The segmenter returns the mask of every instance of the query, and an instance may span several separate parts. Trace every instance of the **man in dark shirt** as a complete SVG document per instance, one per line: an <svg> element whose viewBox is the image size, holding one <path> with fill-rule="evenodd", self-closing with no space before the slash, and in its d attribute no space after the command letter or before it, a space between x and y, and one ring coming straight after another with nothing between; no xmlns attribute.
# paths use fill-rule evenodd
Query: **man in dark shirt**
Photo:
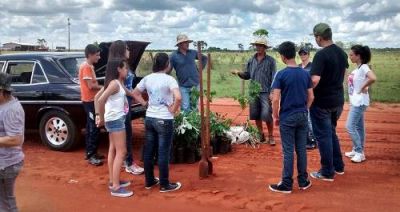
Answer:
<svg viewBox="0 0 400 212"><path fill-rule="evenodd" d="M294 161L293 154L295 149L297 157L298 180L299 188L305 190L311 186L311 181L308 180L307 167L307 156L306 149L308 126L307 122L308 110L313 100L313 95L312 82L309 74L297 65L295 60L296 52L294 43L288 41L281 44L278 50L281 56L282 61L288 66L276 74L272 87L273 91L273 101L272 105L273 111L273 117L276 125L280 127L280 132L282 143L284 158L284 163L282 181L277 184L272 184L268 187L274 192L291 193L293 184L293 165Z"/></svg>
<svg viewBox="0 0 400 212"><path fill-rule="evenodd" d="M310 72L313 82L315 99L310 111L314 134L317 140L321 158L321 170L310 173L311 177L321 180L329 181L333 181L335 173L340 175L344 174L344 165L341 152L339 140L336 131L337 121L342 113L344 102L344 94L343 81L346 70L349 66L346 53L339 47L332 42L332 31L328 24L321 23L314 26L313 34L318 45L324 48L317 52L313 60L313 65Z"/></svg>
<svg viewBox="0 0 400 212"><path fill-rule="evenodd" d="M263 38L260 38L251 44L256 47L257 53L248 61L247 65L246 70L242 72L238 70L233 70L231 74L237 75L241 78L245 80L252 80L256 82L260 83L262 89L259 95L255 100L256 101L250 103L250 119L255 121L260 134L261 139L261 143L268 142L271 146L275 146L275 142L273 138L273 122L272 115L271 104L269 96L270 95L272 82L275 75L276 69L276 63L275 59L270 56L266 54L266 49L268 49L267 40ZM265 121L267 125L269 135L269 139L270 140L266 141L265 137L263 133L263 121Z"/></svg>
<svg viewBox="0 0 400 212"><path fill-rule="evenodd" d="M197 101L193 101L194 103L191 102L192 89L198 89L199 83L199 73L196 64L195 60L201 60L204 69L208 59L205 55L201 55L201 58L198 58L198 51L189 49L189 43L193 42L185 34L181 34L177 36L177 45L178 49L171 54L170 59L171 68L175 69L182 98L181 109L184 112L188 112L197 109Z"/></svg>
<svg viewBox="0 0 400 212"><path fill-rule="evenodd" d="M301 47L299 51L298 52L299 57L300 55L301 62L299 65L299 66L308 72L310 72L312 66L312 62L310 60L310 49L306 47ZM308 115L308 122L309 130L307 138L307 149L315 149L317 145L316 142L316 140L313 134L311 120L310 115Z"/></svg>

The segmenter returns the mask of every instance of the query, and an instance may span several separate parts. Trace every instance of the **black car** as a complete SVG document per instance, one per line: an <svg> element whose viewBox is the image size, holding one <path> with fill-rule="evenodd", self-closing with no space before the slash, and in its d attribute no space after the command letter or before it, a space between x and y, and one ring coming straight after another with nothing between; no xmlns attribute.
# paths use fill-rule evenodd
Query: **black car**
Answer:
<svg viewBox="0 0 400 212"><path fill-rule="evenodd" d="M80 98L80 86L77 78L79 65L86 60L82 52L71 53L61 52L48 52L36 53L29 53L0 55L0 72L4 72L12 75L12 81L13 95L18 98L24 108L26 119L25 128L28 130L39 130L39 132L42 142L53 150L66 151L70 150L78 144L81 140L81 131L85 126L86 122L86 118ZM128 47L131 53L129 63L132 70L136 69L145 49L149 42L127 41ZM102 49L100 62L95 65L96 76L102 81L105 75L105 68L107 61L108 49L111 43L101 43L100 48ZM135 103L131 105L132 111L132 119L145 116L145 108L139 104ZM141 78L137 77L134 83L134 87Z"/></svg>

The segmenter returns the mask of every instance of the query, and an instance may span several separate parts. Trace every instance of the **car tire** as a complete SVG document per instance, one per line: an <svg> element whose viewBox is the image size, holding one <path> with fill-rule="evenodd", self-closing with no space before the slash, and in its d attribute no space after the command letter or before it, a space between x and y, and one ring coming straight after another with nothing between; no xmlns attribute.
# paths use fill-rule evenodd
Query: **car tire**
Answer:
<svg viewBox="0 0 400 212"><path fill-rule="evenodd" d="M77 130L76 126L68 115L61 111L52 110L45 113L41 118L39 126L39 129L41 140L46 146L53 150L60 151L67 151L71 150L79 144L80 137Z"/></svg>

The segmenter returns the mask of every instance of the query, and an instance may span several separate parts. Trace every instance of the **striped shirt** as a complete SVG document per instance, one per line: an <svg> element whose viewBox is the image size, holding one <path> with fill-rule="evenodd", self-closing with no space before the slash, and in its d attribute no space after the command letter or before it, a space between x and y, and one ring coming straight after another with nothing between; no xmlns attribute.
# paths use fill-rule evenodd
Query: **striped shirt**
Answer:
<svg viewBox="0 0 400 212"><path fill-rule="evenodd" d="M270 93L271 89L272 82L276 72L276 63L275 59L268 55L265 55L264 59L262 61L258 62L257 58L257 54L256 54L251 58L250 58L247 64L245 71L239 73L239 77L245 80L249 80L250 79L259 83L260 83L262 88L261 92L264 93Z"/></svg>
<svg viewBox="0 0 400 212"><path fill-rule="evenodd" d="M16 98L12 98L12 100L0 106L0 137L9 136L15 136L24 135L24 130L25 116L24 111L21 105ZM24 155L22 151L22 146L18 146L16 147L0 147L0 170L4 169L8 167L16 164L20 162L24 159Z"/></svg>

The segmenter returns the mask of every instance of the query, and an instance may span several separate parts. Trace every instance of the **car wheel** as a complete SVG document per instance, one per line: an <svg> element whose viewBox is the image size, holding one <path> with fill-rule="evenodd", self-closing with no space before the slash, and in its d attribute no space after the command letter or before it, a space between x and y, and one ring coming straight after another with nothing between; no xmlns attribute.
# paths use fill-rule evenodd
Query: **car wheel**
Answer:
<svg viewBox="0 0 400 212"><path fill-rule="evenodd" d="M60 111L53 110L44 114L41 119L39 126L40 136L43 143L50 148L54 150L61 151L68 151L74 148L79 142L79 135L77 134L77 130L75 125L69 117L65 113Z"/></svg>

